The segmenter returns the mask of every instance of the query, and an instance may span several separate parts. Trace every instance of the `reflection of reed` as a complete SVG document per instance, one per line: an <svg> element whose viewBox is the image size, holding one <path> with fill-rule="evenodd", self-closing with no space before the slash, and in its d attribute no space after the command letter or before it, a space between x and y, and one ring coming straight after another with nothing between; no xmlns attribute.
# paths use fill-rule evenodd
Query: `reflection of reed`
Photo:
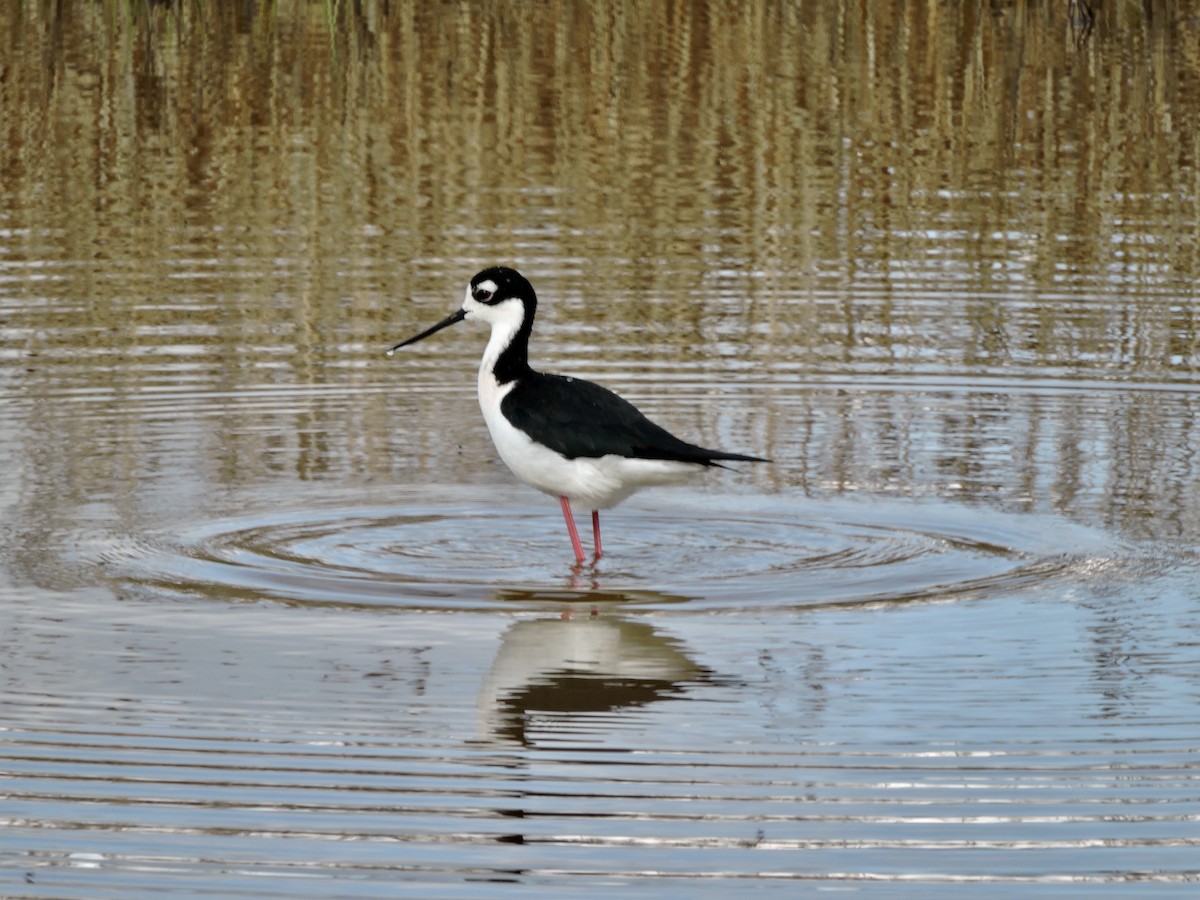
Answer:
<svg viewBox="0 0 1200 900"><path fill-rule="evenodd" d="M851 275L862 262L919 257L927 229L960 228L983 244L1012 241L1006 223L1033 237L1059 240L1037 263L1045 277L1062 264L1084 271L1112 258L1113 241L1163 189L1195 197L1195 170L1178 164L1191 156L1200 37L1166 19L1120 31L1121 52L1110 52L1113 22L1101 21L1096 40L1077 53L1065 37L1062 12L1023 4L991 14L977 5L909 4L866 10L849 3L818 8L642 5L520 7L480 4L398 10L372 4L284 5L268 16L242 5L141 7L128 16L102 5L49 8L31 22L42 33L12 50L16 87L5 112L20 123L2 149L10 200L43 223L75 223L81 208L94 209L100 231L119 222L153 243L141 253L148 262L179 239L179 224L244 223L236 243L249 253L298 255L326 265L365 222L406 239L405 256L418 258L472 245L481 259L523 257L551 206L556 235L585 232L606 251L573 275L584 283L598 272L649 291L670 283L682 259L718 257L749 273L812 279L833 260ZM1196 241L1154 248L1184 278L1195 272ZM100 237L96 230L68 228L71 258L90 258ZM14 35L29 31L28 11L10 3L0 14L0 29ZM668 312L684 320L694 313L682 301ZM976 274L984 287L995 273L987 265Z"/></svg>
<svg viewBox="0 0 1200 900"><path fill-rule="evenodd" d="M379 377L363 360L394 331L398 306L413 296L448 307L479 262L518 262L545 272L548 299L568 307L572 330L558 351L591 366L598 337L624 373L711 362L725 372L895 376L933 363L939 371L1179 384L1199 369L1196 210L1200 30L1133 4L1098 5L1093 35L1077 49L1062 4L475 4L362 4L193 4L0 4L5 50L0 190L7 275L5 323L29 360L19 383L32 399L88 388L120 407L146 391L194 384L223 397L276 386L333 386L330 402L297 404L274 433L236 408L203 429L200 467L218 484L266 473L319 478L339 463L379 478L393 473L392 416L383 392L343 399ZM902 404L864 418L852 392L826 410L848 418L833 426L789 387L787 407L764 420L766 442L794 448L794 485L900 489L942 476L979 497L998 483L1036 494L1053 478L1057 504L1091 490L1125 497L1191 469L1195 410L1122 400L1048 427L1041 399L999 394L920 413L931 430L918 434ZM157 468L159 448L139 435L98 433L95 416L64 420L32 400L32 444L78 455L74 474L38 476L43 486L74 482L73 499ZM1030 425L1001 439L1019 458L995 459L996 423L1007 415ZM411 459L429 465L441 445L414 435ZM1121 445L1125 454L1097 473L1094 448ZM1183 498L1167 517L1194 522L1197 500ZM1155 519L1162 510L1143 505L1113 517ZM439 397L420 401L415 412L445 416Z"/></svg>

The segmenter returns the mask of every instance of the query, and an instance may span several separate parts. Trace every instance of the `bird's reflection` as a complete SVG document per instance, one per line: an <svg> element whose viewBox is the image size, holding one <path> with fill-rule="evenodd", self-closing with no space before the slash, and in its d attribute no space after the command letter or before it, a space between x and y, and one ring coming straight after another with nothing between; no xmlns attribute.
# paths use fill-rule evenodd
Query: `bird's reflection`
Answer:
<svg viewBox="0 0 1200 900"><path fill-rule="evenodd" d="M488 742L529 746L534 728L545 737L557 733L577 735L586 717L598 724L597 714L617 713L685 693L689 685L713 680L711 671L691 659L681 642L645 622L621 618L603 610L603 602L612 598L596 598L592 593L575 596L571 614L517 621L501 637L500 647L481 688L478 702L480 739ZM522 591L524 601L553 598Z"/></svg>

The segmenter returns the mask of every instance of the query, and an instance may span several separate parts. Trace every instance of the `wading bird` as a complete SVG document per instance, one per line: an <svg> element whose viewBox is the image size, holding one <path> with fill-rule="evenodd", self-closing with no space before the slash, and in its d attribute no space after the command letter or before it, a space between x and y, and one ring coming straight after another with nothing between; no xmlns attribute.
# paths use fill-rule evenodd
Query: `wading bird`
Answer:
<svg viewBox="0 0 1200 900"><path fill-rule="evenodd" d="M599 510L613 507L642 487L677 483L725 461L767 462L759 457L707 449L681 440L643 416L631 403L599 385L572 377L533 371L528 362L528 346L538 301L530 282L513 268L491 267L480 272L471 280L460 309L434 326L390 348L389 355L462 320L481 320L492 328L478 372L478 396L486 424L501 459L520 480L559 499L577 563L586 561L571 508L572 501L591 509L595 560L602 556Z"/></svg>

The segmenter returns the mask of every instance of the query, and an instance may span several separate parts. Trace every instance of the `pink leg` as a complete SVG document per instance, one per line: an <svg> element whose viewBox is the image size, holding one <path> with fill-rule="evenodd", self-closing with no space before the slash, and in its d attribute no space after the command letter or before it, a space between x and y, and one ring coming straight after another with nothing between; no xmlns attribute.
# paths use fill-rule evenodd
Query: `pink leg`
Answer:
<svg viewBox="0 0 1200 900"><path fill-rule="evenodd" d="M586 560L584 554L571 509L567 496L560 496L560 502L575 555L577 563L582 563Z"/></svg>
<svg viewBox="0 0 1200 900"><path fill-rule="evenodd" d="M592 524L595 558L598 559L602 556L601 536L598 510L592 510Z"/></svg>

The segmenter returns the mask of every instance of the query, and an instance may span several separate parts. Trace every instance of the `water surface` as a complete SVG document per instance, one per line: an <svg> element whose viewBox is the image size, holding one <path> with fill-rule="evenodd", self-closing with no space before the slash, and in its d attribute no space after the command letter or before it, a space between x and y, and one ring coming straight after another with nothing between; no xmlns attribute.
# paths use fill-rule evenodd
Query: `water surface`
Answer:
<svg viewBox="0 0 1200 900"><path fill-rule="evenodd" d="M876 7L436 5L44 7L18 2L2 8L0 203L0 893L7 897L269 896L714 896L823 889L913 896L1193 894L1200 879L1198 461L1197 26L1151 4L1100 8L1091 30L1057 4ZM540 293L534 364L604 382L686 438L774 460L706 475L690 488L643 493L605 516L605 558L577 568L554 500L515 484L494 455L473 394L484 334L464 324L389 359L384 349L452 312L473 272L496 262L520 266Z"/></svg>

